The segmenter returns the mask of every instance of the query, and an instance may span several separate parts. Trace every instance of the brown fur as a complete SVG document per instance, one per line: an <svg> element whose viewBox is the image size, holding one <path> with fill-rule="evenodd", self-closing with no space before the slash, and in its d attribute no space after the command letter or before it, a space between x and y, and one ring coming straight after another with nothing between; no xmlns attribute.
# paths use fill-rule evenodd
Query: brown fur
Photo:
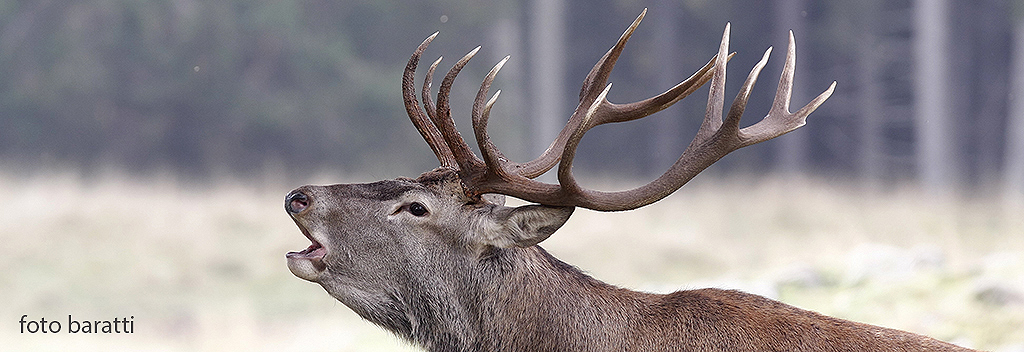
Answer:
<svg viewBox="0 0 1024 352"><path fill-rule="evenodd" d="M662 295L632 291L603 283L556 259L536 244L571 216L572 208L533 205L511 208L466 197L453 171L440 169L417 178L352 185L305 186L290 193L307 196L309 207L298 211L285 205L301 229L328 250L321 267L303 266L307 259L289 257L289 266L299 277L316 282L361 316L431 351L925 351L966 351L957 346L915 334L833 318L751 294L731 290L709 289L682 291ZM413 202L422 203L430 212L418 217L403 209Z"/></svg>

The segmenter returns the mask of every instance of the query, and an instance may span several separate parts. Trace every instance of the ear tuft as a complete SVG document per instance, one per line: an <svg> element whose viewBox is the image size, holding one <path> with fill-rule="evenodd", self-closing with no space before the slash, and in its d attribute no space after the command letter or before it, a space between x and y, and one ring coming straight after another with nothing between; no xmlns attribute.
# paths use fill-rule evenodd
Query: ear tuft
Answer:
<svg viewBox="0 0 1024 352"><path fill-rule="evenodd" d="M490 227L501 232L488 234L486 238L490 239L490 245L506 248L511 246L526 247L536 245L550 236L566 222L574 211L574 207L565 207L538 205L526 205L514 208L499 207L492 213L493 218L488 220L496 222L498 226Z"/></svg>

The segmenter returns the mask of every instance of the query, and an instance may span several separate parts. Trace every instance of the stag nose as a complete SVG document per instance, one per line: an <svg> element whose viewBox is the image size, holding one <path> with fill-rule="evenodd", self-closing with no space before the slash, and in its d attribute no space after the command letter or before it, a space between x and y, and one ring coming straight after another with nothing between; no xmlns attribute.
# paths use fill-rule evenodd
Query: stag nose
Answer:
<svg viewBox="0 0 1024 352"><path fill-rule="evenodd" d="M285 207L286 211L293 214L297 214L308 208L310 203L309 198L307 195L300 191L297 190L292 192L286 197L285 202Z"/></svg>

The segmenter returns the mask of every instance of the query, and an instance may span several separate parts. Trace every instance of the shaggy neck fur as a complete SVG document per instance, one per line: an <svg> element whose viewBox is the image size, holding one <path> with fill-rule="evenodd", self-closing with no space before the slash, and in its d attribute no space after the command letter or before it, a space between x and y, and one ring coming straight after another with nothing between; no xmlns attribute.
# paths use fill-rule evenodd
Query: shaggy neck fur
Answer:
<svg viewBox="0 0 1024 352"><path fill-rule="evenodd" d="M906 351L970 351L957 346L911 333L833 318L797 308L759 296L731 290L709 289L682 291L662 295L631 291L603 283L556 259L537 245L529 248L496 249L484 256L477 267L484 269L471 273L451 273L444 278L418 282L424 286L395 295L396 315L385 321L376 322L432 352L493 351L742 351L751 350L810 351L826 350L845 351L890 351L894 348Z"/></svg>
<svg viewBox="0 0 1024 352"><path fill-rule="evenodd" d="M566 351L577 350L586 345L618 345L626 332L593 327L623 327L629 309L622 309L624 302L635 309L641 302L634 296L642 295L597 281L574 267L558 260L537 245L528 248L492 249L482 257L476 266L455 266L484 268L471 273L448 272L439 278L419 278L413 286L391 295L394 304L388 309L377 310L383 314L365 318L431 351ZM552 339L551 336L561 336L567 339Z"/></svg>

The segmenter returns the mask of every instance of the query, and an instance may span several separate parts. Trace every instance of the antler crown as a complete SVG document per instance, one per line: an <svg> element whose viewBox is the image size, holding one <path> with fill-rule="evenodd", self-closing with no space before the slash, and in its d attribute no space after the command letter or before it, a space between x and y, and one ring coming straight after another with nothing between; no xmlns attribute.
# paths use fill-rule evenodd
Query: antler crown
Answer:
<svg viewBox="0 0 1024 352"><path fill-rule="evenodd" d="M836 82L810 102L795 112L789 112L795 66L795 39L790 31L785 64L771 109L764 119L750 127L740 128L739 122L759 73L766 64L772 49L768 48L763 57L752 69L723 120L724 94L727 61L732 55L728 53L730 25L726 25L717 55L689 78L657 96L631 103L617 104L606 100L611 87L608 78L627 41L646 14L646 8L620 37L618 41L594 66L583 82L579 104L557 137L541 156L528 162L516 163L505 157L491 141L487 133L487 124L491 108L500 94L500 89L490 99L486 99L490 87L497 73L510 57L500 60L484 78L472 107L472 127L483 159L478 158L456 129L450 113L449 96L452 84L458 74L481 47L475 48L457 62L444 77L440 86L435 105L430 98L431 78L441 59L436 60L429 68L421 91L423 102L422 110L415 91L415 74L421 55L438 33L428 36L413 53L403 75L403 97L408 115L444 167L457 171L468 196L475 198L488 193L497 193L551 206L576 206L601 211L616 211L634 209L653 203L671 194L703 170L732 151L780 136L805 124L807 116L832 95ZM705 117L695 137L676 162L662 175L650 183L630 190L607 192L580 188L572 173L572 165L577 146L585 133L593 127L608 123L629 121L645 117L667 108L695 91L710 80L711 82ZM534 180L557 165L558 184L550 184Z"/></svg>

